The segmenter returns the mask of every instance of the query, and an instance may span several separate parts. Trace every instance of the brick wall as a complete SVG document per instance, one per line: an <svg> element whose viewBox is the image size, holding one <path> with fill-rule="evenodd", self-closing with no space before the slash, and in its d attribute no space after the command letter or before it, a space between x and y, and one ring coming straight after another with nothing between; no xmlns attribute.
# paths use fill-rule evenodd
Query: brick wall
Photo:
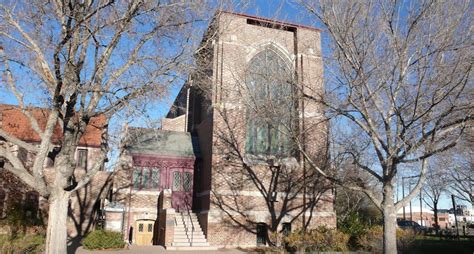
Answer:
<svg viewBox="0 0 474 254"><path fill-rule="evenodd" d="M264 186L268 186L274 176L269 166L264 162L249 163L248 157L242 159L237 157L245 154L246 120L246 97L245 82L246 68L252 57L267 48L277 51L280 55L295 66L298 73L298 83L303 91L315 97L322 96L323 92L322 79L322 63L319 32L313 29L297 28L295 33L293 30L277 29L249 24L247 17L224 13L217 22L217 28L220 32L218 40L214 41L212 48L213 57L208 58L208 62L200 63L204 66L213 66L211 78L201 77L202 80L212 80L200 90L200 94L205 94L210 104L191 104L191 112L202 111L203 107L212 109L210 113L204 115L191 131L197 133L202 149L209 149L209 153L203 152L198 195L200 212L199 219L212 246L254 246L256 242L256 223L261 222L270 224L269 203L264 196L269 194L259 190L248 176L248 165ZM299 126L304 138L307 153L318 163L320 167L324 167L327 143L327 124L322 114L323 107L312 101L305 100L300 102L299 108L304 110ZM337 224L333 206L333 197L328 183L320 179L310 178L324 187L314 196L321 195L312 214L307 211L306 220L311 218L310 227L315 227L323 224L333 228ZM274 203L274 212L281 213L283 203L289 206L297 207L303 203L302 193L298 193L293 199L280 198L286 194L284 188L277 194L279 201ZM301 189L304 177L301 163L298 169L287 172L287 180L293 184L292 190ZM286 214L279 222L295 221L293 228L297 228L303 223L296 223L303 218L297 217L301 209L297 209L290 211L282 211ZM232 148L229 148L229 137L232 137Z"/></svg>
<svg viewBox="0 0 474 254"><path fill-rule="evenodd" d="M183 132L185 131L185 115L182 115L175 118L163 118L162 121L162 127L161 125L162 130L178 131Z"/></svg>

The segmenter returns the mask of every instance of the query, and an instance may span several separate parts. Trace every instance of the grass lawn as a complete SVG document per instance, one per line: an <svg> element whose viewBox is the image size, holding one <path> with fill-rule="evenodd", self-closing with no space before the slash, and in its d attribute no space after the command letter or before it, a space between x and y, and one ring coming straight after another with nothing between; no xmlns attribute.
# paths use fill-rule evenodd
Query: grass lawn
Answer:
<svg viewBox="0 0 474 254"><path fill-rule="evenodd" d="M416 240L413 246L408 253L411 254L425 254L423 253L432 254L446 254L444 253L453 254L474 254L474 239L467 239L465 238L460 240L454 239L439 239L439 237L430 237L428 238L421 238Z"/></svg>

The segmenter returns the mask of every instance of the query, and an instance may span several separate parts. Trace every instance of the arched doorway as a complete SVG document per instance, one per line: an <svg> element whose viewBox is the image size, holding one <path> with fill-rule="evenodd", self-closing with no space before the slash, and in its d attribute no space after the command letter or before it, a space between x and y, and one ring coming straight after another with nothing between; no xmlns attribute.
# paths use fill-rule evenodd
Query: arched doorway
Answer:
<svg viewBox="0 0 474 254"><path fill-rule="evenodd" d="M153 245L153 237L154 225L155 221L153 220L143 219L145 220L137 220L135 223L135 244L138 245Z"/></svg>

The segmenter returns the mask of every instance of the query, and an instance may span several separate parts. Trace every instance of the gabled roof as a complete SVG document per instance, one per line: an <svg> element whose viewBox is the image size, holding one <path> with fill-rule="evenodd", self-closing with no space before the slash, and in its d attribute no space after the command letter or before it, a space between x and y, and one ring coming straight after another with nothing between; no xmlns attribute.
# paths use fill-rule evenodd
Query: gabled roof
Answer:
<svg viewBox="0 0 474 254"><path fill-rule="evenodd" d="M194 136L193 138L190 133L174 131L143 128L128 128L127 135L125 138L125 143L124 148L133 154L146 154L176 157L199 157L200 153L197 140Z"/></svg>
<svg viewBox="0 0 474 254"><path fill-rule="evenodd" d="M28 142L41 142L39 135L34 131L28 118L21 110L18 106L14 105L0 104L0 128L9 134L21 140ZM106 122L105 116L102 115L97 117L92 118L89 123L84 134L81 138L79 144L81 146L90 146L97 147L101 145L101 135ZM45 128L49 114L49 110L42 108L34 108L32 107L27 109L37 121L39 126L43 130ZM61 142L63 133L58 123L55 127L52 139L53 143L58 144Z"/></svg>

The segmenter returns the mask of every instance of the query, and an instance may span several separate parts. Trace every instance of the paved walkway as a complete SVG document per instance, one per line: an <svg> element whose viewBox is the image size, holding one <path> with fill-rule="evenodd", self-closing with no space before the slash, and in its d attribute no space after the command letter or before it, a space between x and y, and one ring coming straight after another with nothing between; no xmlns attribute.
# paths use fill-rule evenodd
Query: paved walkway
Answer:
<svg viewBox="0 0 474 254"><path fill-rule="evenodd" d="M208 251L172 251L164 249L162 246L135 246L131 245L129 249L120 250L94 251L84 250L80 246L74 254L161 254L159 253L168 254L181 254L179 253L188 254L209 254L219 253L228 254L240 254L247 253L236 249L223 249Z"/></svg>

